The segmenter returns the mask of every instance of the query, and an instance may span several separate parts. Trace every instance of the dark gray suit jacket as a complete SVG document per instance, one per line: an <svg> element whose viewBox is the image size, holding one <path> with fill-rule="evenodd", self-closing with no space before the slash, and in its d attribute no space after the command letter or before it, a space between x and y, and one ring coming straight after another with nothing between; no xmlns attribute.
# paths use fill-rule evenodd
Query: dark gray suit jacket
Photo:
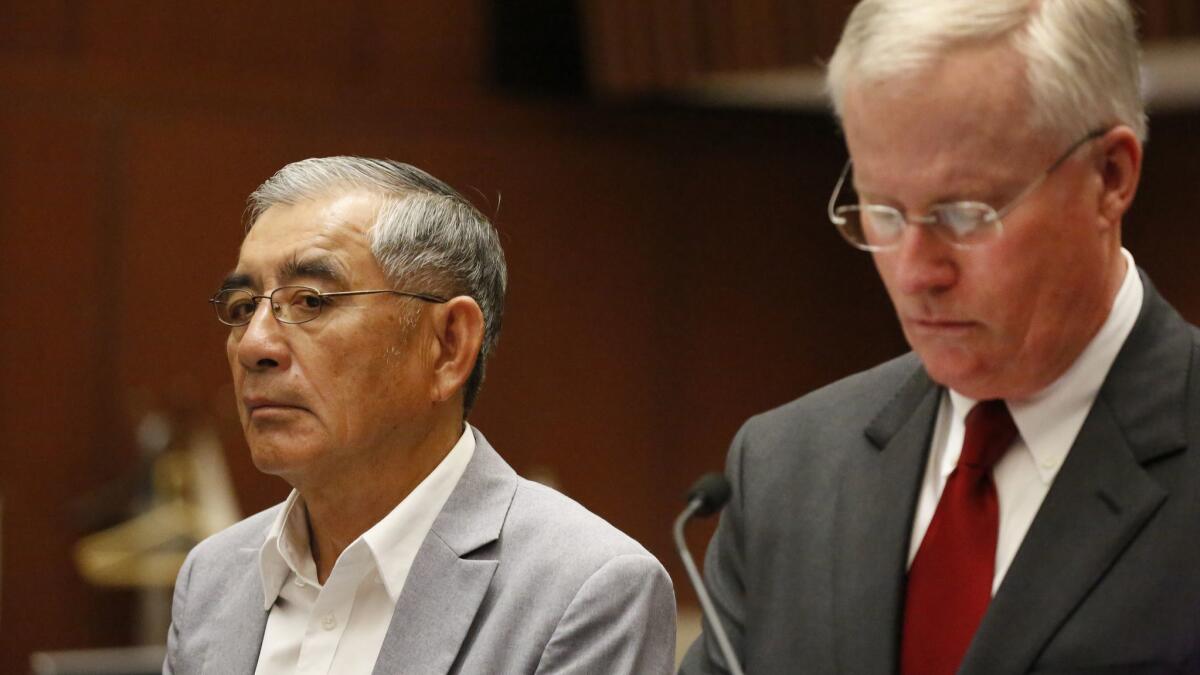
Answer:
<svg viewBox="0 0 1200 675"><path fill-rule="evenodd" d="M1140 315L983 620L960 671L972 675L1036 672L1107 673L1200 672L1200 335L1160 297L1143 274L1145 293ZM913 515L942 389L930 380L915 355L910 354L841 381L748 421L734 440L726 468L735 490L705 559L707 581L747 673L891 673L897 670L908 549ZM727 672L708 630L688 652L681 674Z"/></svg>
<svg viewBox="0 0 1200 675"><path fill-rule="evenodd" d="M520 478L501 458L476 429L474 455L419 550L398 601L374 670L375 674L515 673L670 673L674 666L675 606L671 582L662 566L643 547L570 499L546 487ZM176 584L164 673L249 674L255 670L267 620L257 554L281 506L275 506L204 541L189 554Z"/></svg>

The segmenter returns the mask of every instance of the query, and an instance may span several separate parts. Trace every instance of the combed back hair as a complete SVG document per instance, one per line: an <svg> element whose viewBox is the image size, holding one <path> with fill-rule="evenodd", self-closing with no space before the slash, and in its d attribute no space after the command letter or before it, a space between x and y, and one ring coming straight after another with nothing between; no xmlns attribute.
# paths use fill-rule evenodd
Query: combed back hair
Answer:
<svg viewBox="0 0 1200 675"><path fill-rule="evenodd" d="M1032 127L1073 141L1094 130L1120 123L1130 126L1143 142L1148 132L1140 82L1140 55L1133 12L1126 0L863 0L853 10L827 70L827 90L839 119L847 88L918 75L955 47L1006 39L1024 60L1032 108Z"/></svg>
<svg viewBox="0 0 1200 675"><path fill-rule="evenodd" d="M446 296L468 295L479 304L484 318L484 334L478 360L464 387L464 414L472 408L484 378L485 364L496 345L500 333L507 281L505 260L496 230L484 215L446 183L415 167L394 160L342 156L301 160L285 166L255 190L247 200L247 232L266 210L277 204L289 205L360 189L378 195L383 203L370 230L372 252L391 282L398 287Z"/></svg>

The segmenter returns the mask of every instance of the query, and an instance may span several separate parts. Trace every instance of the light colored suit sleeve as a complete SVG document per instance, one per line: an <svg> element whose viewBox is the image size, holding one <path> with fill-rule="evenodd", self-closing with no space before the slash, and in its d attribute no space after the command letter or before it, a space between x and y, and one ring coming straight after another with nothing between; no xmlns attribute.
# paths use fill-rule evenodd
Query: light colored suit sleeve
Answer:
<svg viewBox="0 0 1200 675"><path fill-rule="evenodd" d="M647 555L627 554L614 557L598 569L582 586L561 617L539 663L536 673L544 675L603 673L649 675L672 672L674 665L675 628L676 613L674 593L669 576L658 561Z"/></svg>
<svg viewBox="0 0 1200 675"><path fill-rule="evenodd" d="M163 675L174 675L189 672L187 665L179 662L181 650L181 629L180 622L186 614L186 601L193 560L193 556L189 555L185 561L178 575L174 589L171 613L172 618L167 637L167 652L163 666Z"/></svg>

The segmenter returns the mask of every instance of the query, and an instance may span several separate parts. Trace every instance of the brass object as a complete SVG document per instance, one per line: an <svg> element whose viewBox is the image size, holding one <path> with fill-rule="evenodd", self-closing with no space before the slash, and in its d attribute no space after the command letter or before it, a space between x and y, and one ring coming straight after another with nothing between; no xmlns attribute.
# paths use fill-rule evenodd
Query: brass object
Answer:
<svg viewBox="0 0 1200 675"><path fill-rule="evenodd" d="M152 494L146 507L125 522L84 537L76 543L73 558L83 578L100 587L171 588L189 550L202 539L238 521L240 514L217 433L210 426L202 424L189 425L191 429L181 434L161 416L151 413L142 423L139 433L143 445L163 445L152 462Z"/></svg>

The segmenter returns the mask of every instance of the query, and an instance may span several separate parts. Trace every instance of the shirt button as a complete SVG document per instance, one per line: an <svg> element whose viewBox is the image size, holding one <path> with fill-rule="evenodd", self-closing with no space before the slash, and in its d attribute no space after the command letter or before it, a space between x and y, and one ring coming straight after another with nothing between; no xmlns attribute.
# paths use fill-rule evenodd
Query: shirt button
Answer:
<svg viewBox="0 0 1200 675"><path fill-rule="evenodd" d="M335 616L331 614L324 617L321 622L322 627L327 631L333 630L337 625L337 621Z"/></svg>
<svg viewBox="0 0 1200 675"><path fill-rule="evenodd" d="M299 577L295 577L294 582L295 586L302 588L305 587L306 584L303 579Z"/></svg>

